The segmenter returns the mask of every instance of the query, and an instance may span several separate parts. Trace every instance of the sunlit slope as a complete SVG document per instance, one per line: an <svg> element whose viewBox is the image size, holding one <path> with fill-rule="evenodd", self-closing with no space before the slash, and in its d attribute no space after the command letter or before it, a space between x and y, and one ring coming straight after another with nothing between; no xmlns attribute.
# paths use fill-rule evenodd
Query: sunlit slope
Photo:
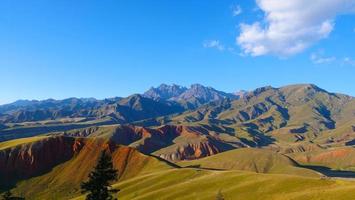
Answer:
<svg viewBox="0 0 355 200"><path fill-rule="evenodd" d="M291 85L279 88L266 87L260 88L246 94L243 98L232 101L227 100L220 102L213 102L207 105L202 106L195 110L189 111L177 116L172 117L170 123L188 125L205 123L206 124L223 125L232 128L238 137L244 137L238 133L245 131L251 134L259 133L272 137L275 141L285 143L292 143L302 141L311 141L321 136L323 132L340 128L348 129L352 127L355 117L354 112L355 98L346 95L330 93L312 84L301 84L297 85Z"/></svg>
<svg viewBox="0 0 355 200"><path fill-rule="evenodd" d="M102 151L105 150L112 153L114 167L119 170L120 181L140 175L173 168L167 162L161 161L153 157L145 155L132 148L114 144L106 140L91 138L91 139L63 137L59 137L47 138L43 140L11 147L0 151L1 157L0 163L4 166L3 171L16 182L16 188L13 192L28 199L66 199L80 194L80 183L84 181L95 165ZM50 163L52 157L55 162ZM31 160L34 162L26 162Z"/></svg>
<svg viewBox="0 0 355 200"><path fill-rule="evenodd" d="M138 150L146 154L152 154L167 160L174 161L179 160L200 158L216 154L228 150L248 146L239 139L229 133L221 127L191 126L169 125L165 125L153 128L144 127L129 125L111 125L109 126L92 127L67 131L61 134L68 136L82 137L99 138L104 138L109 139L117 144L121 144L136 148Z"/></svg>
<svg viewBox="0 0 355 200"><path fill-rule="evenodd" d="M256 172L261 173L269 173L290 174L295 175L308 176L319 177L319 174L311 170L299 167L297 163L288 157L270 150L263 149L247 148L243 148L229 151L208 157L196 160L188 161L184 161L177 163L181 166L186 167L193 167L210 169L225 170L244 170Z"/></svg>
<svg viewBox="0 0 355 200"><path fill-rule="evenodd" d="M174 169L138 177L123 181L113 186L121 190L116 196L121 200L202 200L215 200L217 192L221 191L226 200L307 200L318 199L327 200L341 200L352 199L355 195L355 183L351 182L328 180L324 180L317 178L311 178L296 176L269 174L259 174L250 172L234 171L218 171L190 169ZM80 200L85 198L82 196L74 199Z"/></svg>
<svg viewBox="0 0 355 200"><path fill-rule="evenodd" d="M333 148L322 150L306 152L300 152L289 154L290 156L299 162L304 164L307 165L314 165L325 166L333 169L344 170L355 170L355 149L352 147L339 147L337 148Z"/></svg>
<svg viewBox="0 0 355 200"><path fill-rule="evenodd" d="M21 138L25 138L37 136L43 134L53 133L58 132L88 127L93 126L97 126L107 124L113 124L112 118L106 117L101 119L86 121L75 121L75 119L70 119L62 121L62 120L43 121L29 122L18 123L10 125L6 128L0 130L0 142Z"/></svg>
<svg viewBox="0 0 355 200"><path fill-rule="evenodd" d="M29 143L37 141L45 138L47 136L36 136L34 137L24 138L12 140L7 141L3 142L0 142L0 150L7 149L5 148L10 148L16 146Z"/></svg>

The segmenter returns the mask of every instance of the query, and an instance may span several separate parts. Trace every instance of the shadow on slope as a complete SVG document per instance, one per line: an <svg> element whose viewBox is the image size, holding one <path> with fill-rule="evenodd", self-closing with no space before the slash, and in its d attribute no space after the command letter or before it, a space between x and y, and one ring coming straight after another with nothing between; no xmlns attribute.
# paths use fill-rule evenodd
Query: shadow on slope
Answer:
<svg viewBox="0 0 355 200"><path fill-rule="evenodd" d="M31 137L43 134L54 132L66 131L74 129L85 128L93 126L109 125L117 123L113 121L103 121L101 122L86 123L80 124L72 124L50 125L45 125L29 127L20 127L5 129L0 130L0 142L16 139L28 137Z"/></svg>
<svg viewBox="0 0 355 200"><path fill-rule="evenodd" d="M337 178L355 178L355 171L351 171L335 170L328 167L320 166L302 165L298 166L303 168L310 169L314 171L316 171L328 177Z"/></svg>

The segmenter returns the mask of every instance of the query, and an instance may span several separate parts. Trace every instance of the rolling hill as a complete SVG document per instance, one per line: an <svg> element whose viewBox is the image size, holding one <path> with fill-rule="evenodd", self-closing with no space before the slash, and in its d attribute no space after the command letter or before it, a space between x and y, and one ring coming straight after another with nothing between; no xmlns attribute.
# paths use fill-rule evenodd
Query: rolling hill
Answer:
<svg viewBox="0 0 355 200"><path fill-rule="evenodd" d="M80 194L80 183L87 179L88 175L94 166L101 152L105 150L112 154L114 167L119 171L120 180L128 179L143 174L172 168L173 165L150 156L144 155L133 148L122 146L101 138L91 138L89 139L58 136L52 137L44 137L26 141L23 139L13 141L2 146L0 152L0 175L2 178L0 183L2 188L11 188L16 186L14 192L29 199L66 199Z"/></svg>
<svg viewBox="0 0 355 200"><path fill-rule="evenodd" d="M193 167L205 169L224 170L241 170L250 171L258 173L266 173L283 174L304 176L311 177L319 177L319 174L311 170L306 169L301 167L298 163L286 156L282 154L270 150L264 149L245 148L241 149L238 149L225 152L215 155L191 161L184 161L177 163L183 167Z"/></svg>

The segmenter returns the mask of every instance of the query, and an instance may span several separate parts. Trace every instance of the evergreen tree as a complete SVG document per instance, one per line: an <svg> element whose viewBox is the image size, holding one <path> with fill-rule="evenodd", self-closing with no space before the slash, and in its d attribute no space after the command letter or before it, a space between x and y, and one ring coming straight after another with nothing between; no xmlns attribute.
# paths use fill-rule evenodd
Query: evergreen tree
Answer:
<svg viewBox="0 0 355 200"><path fill-rule="evenodd" d="M117 180L118 175L117 174L117 170L113 168L112 159L110 155L104 151L103 151L97 164L93 171L89 174L89 179L87 182L83 182L81 185L82 193L84 193L89 192L89 193L86 198L86 200L112 200L114 199L111 195L110 193L118 192L120 190L116 190L110 189L110 187L109 182L112 181Z"/></svg>

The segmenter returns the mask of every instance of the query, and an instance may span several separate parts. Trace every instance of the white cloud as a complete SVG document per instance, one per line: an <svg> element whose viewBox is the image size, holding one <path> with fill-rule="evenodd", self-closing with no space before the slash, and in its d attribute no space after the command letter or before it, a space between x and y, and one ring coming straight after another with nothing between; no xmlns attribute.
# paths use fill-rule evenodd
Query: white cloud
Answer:
<svg viewBox="0 0 355 200"><path fill-rule="evenodd" d="M233 6L232 7L232 14L233 16L237 16L241 14L242 13L242 9L239 5L235 5Z"/></svg>
<svg viewBox="0 0 355 200"><path fill-rule="evenodd" d="M203 44L203 47L206 48L214 48L221 51L225 50L225 49L224 45L221 44L219 40L207 40L209 41L205 41Z"/></svg>
<svg viewBox="0 0 355 200"><path fill-rule="evenodd" d="M250 24L240 24L241 33L236 39L237 43L245 54L255 56L259 56L269 54L275 55L283 57L293 55L301 52L316 42L322 39L327 38L334 28L334 18L339 14L355 12L355 0L270 0L256 0L258 6L265 15L263 21L257 22Z"/></svg>
<svg viewBox="0 0 355 200"><path fill-rule="evenodd" d="M329 57L323 56L323 53L321 52L317 52L319 53L312 53L310 57L311 61L315 64L328 64L334 62L336 59L336 57L332 56L333 57Z"/></svg>
<svg viewBox="0 0 355 200"><path fill-rule="evenodd" d="M345 57L344 59L343 57L343 63L347 65L355 66L355 59L353 59L349 57Z"/></svg>

